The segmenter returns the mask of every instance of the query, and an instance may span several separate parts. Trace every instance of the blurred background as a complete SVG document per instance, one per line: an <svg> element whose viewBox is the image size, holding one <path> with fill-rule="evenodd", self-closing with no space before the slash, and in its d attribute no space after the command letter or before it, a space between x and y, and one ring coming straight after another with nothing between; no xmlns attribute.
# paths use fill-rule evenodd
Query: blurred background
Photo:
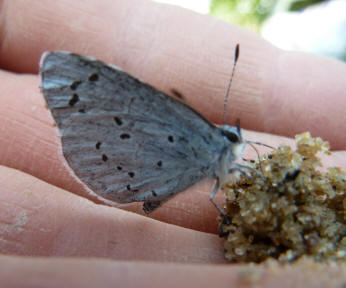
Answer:
<svg viewBox="0 0 346 288"><path fill-rule="evenodd" d="M259 34L273 44L285 50L292 50L308 52L318 54L337 59L346 62L346 0L248 0L153 0L157 2L172 4L186 8L202 14L209 14L217 18L242 26Z"/></svg>

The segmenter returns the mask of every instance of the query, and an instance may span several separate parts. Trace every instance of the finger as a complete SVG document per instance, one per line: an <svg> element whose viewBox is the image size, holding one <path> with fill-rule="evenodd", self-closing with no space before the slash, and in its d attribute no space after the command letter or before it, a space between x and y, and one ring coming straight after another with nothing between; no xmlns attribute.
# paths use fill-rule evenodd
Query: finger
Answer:
<svg viewBox="0 0 346 288"><path fill-rule="evenodd" d="M73 1L46 1L44 6L40 1L16 1L5 1L1 12L2 26L1 34L2 49L0 53L1 67L18 72L37 72L38 59L44 50L60 49L69 50L96 57L115 64L162 90L171 94L172 89L179 90L187 102L200 111L213 122L222 123L223 103L232 65L235 43L240 43L241 51L227 112L229 123L234 123L235 118L240 118L245 128L289 136L309 130L315 136L321 136L331 142L333 149L346 149L346 134L342 133L346 119L345 85L346 81L346 66L340 62L306 54L283 52L275 48L256 35L236 27L211 18L201 16L182 9L141 0L123 1Z"/></svg>
<svg viewBox="0 0 346 288"><path fill-rule="evenodd" d="M224 262L222 241L215 235L195 231L156 221L146 217L118 209L96 204L48 184L17 170L0 166L0 185L1 189L0 214L1 219L0 226L1 236L0 251L7 254L41 256L75 256L102 257L123 260L137 260L170 262L217 263Z"/></svg>
<svg viewBox="0 0 346 288"><path fill-rule="evenodd" d="M96 201L98 200L88 193L86 189L73 175L61 153L61 144L56 129L53 125L53 121L45 105L39 90L39 85L37 77L25 75L17 75L0 71L0 79L2 79L2 88L0 95L0 164L23 171L54 185ZM216 218L218 213L208 200L214 184L212 181L204 181L173 198L149 216L168 223L206 232L217 233ZM286 138L246 131L245 136L250 140L257 140L265 143L269 143L275 147L282 143L291 144L294 148L294 141ZM345 167L345 155L340 152L326 158L329 162L328 166L335 166ZM125 208L143 215L142 203L135 203L127 206ZM219 205L223 206L224 195L218 191L215 200ZM255 154L246 154L245 157L256 158Z"/></svg>
<svg viewBox="0 0 346 288"><path fill-rule="evenodd" d="M78 259L56 258L29 258L1 256L0 261L1 268L0 275L4 287L27 287L29 283L34 283L35 287L113 287L115 282L119 287L162 287L163 282L165 287L196 287L201 288L210 287L212 282L215 287L283 287L293 287L301 288L343 287L346 270L345 265L333 265L311 262L307 260L288 265L279 265L274 263L263 265L198 265L174 263L169 264L155 263L123 262L109 261L102 259Z"/></svg>

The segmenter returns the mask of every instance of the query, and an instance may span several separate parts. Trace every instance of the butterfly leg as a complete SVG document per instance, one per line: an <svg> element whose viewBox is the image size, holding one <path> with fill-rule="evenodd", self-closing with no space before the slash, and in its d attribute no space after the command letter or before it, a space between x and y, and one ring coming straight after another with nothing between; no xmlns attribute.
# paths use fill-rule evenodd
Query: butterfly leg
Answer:
<svg viewBox="0 0 346 288"><path fill-rule="evenodd" d="M216 183L212 192L209 198L210 201L219 212L221 216L225 216L225 214L222 208L219 207L213 200L214 196L215 196L217 191L218 191L220 184L220 182L219 178L216 178ZM229 171L230 174L235 171L239 171L239 172L247 177L249 177L246 172L244 172L242 168L245 168L243 167L233 167L235 168L231 168ZM253 169L255 169L251 167L252 166L248 166L250 167ZM248 168L247 166L246 168Z"/></svg>
<svg viewBox="0 0 346 288"><path fill-rule="evenodd" d="M253 179L253 177L245 172L244 171L245 169L250 170L256 174L264 180L266 179L263 175L262 173L261 173L257 170L251 166L246 164L234 163L235 167L231 168L229 171L229 173L231 173L235 171L239 171L241 174L248 178Z"/></svg>
<svg viewBox="0 0 346 288"><path fill-rule="evenodd" d="M223 210L219 207L218 206L213 200L214 197L219 188L219 186L220 182L218 178L216 179L216 183L212 193L211 194L209 198L210 201L219 212L222 215L220 216L224 216L225 214Z"/></svg>
<svg viewBox="0 0 346 288"><path fill-rule="evenodd" d="M161 206L161 204L165 201L147 201L143 203L143 209L146 214L149 214L159 207Z"/></svg>
<svg viewBox="0 0 346 288"><path fill-rule="evenodd" d="M249 165L243 164L235 163L235 167L232 168L228 170L230 174L236 171L240 172L242 175L251 179L253 179L254 178L243 170L247 169L252 171L255 173L260 176L260 177L265 179L263 175L256 170L256 169ZM209 199L214 206L219 212L222 215L220 216L225 216L224 210L220 208L213 200L214 197L216 193L219 188L220 182L218 178L217 177L215 186L213 190L213 191L210 196Z"/></svg>

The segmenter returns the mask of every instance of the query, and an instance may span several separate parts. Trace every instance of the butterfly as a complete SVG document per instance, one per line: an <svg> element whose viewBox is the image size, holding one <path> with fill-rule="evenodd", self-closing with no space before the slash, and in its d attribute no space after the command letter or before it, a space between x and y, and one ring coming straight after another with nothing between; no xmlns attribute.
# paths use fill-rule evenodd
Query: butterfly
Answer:
<svg viewBox="0 0 346 288"><path fill-rule="evenodd" d="M242 171L245 166L234 161L241 156L247 142L242 135L239 123L234 127L226 125L216 126L186 104L163 93L116 67L91 58L62 51L53 51L43 53L40 63L41 87L45 99L60 132L63 154L76 176L98 195L112 201L119 203L142 202L144 211L149 214L170 198L205 178L217 179L210 199L217 208L212 199L219 187L225 182L228 174L236 170Z"/></svg>

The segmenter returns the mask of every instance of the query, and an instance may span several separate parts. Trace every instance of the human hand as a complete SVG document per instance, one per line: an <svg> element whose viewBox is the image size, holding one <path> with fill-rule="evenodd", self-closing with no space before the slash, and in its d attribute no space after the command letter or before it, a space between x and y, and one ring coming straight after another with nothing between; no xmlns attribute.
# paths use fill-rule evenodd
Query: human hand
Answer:
<svg viewBox="0 0 346 288"><path fill-rule="evenodd" d="M276 135L290 136L308 130L314 135L331 142L333 149L344 150L346 145L346 134L342 132L346 122L345 92L346 72L345 64L321 57L278 50L250 32L208 17L198 15L181 9L140 0L122 1L28 1L3 1L0 5L0 28L1 134L0 141L1 181L0 224L1 234L0 249L3 254L33 257L0 257L0 261L7 267L0 272L1 278L12 283L16 281L42 283L48 277L54 278L47 285L85 282L85 287L101 283L121 283L126 286L163 281L175 286L181 284L198 286L214 283L219 286L238 283L240 266L234 265L217 266L212 264L224 263L222 243L216 232L216 220L217 212L208 199L213 185L203 182L180 194L165 204L150 216L157 221L143 215L140 204L134 203L125 208L135 213L103 205L91 198L71 174L59 152L60 141L39 89L38 62L43 50L66 50L93 57L118 66L167 93L174 88L183 94L187 103L199 111L211 121L222 125L223 102L232 66L235 43L240 43L240 56L232 87L227 113L228 121L231 125L240 117L242 127L267 133L246 132L248 138L275 146L293 141ZM261 282L274 286L284 280L291 281L290 272L298 279L303 279L298 284L305 287L318 275L320 279L338 271L338 267L324 269L325 274L314 270L305 278L305 272L299 269L288 272L284 269L275 275L265 274ZM328 158L328 164L345 168L346 156L343 150ZM222 203L223 195L219 191L215 202ZM81 259L76 257L103 257L97 260ZM52 256L65 256L75 259L58 259ZM50 256L50 259L38 259L39 256Z"/></svg>

